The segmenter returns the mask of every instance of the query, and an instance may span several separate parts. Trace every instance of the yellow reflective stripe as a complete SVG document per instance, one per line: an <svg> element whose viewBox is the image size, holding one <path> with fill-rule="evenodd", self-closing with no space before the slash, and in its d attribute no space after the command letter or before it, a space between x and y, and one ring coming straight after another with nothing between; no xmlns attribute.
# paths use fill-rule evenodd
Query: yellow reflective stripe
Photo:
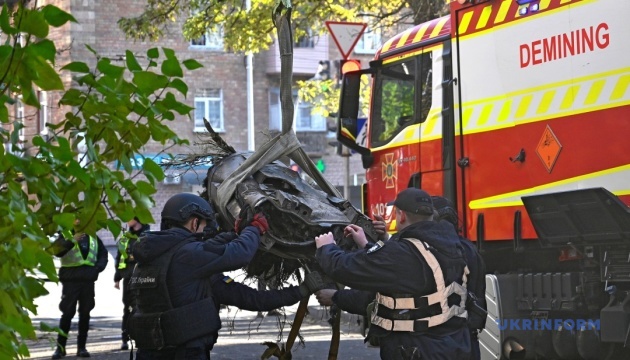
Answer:
<svg viewBox="0 0 630 360"><path fill-rule="evenodd" d="M425 24L421 26L421 27L418 31L414 37L413 42L414 43L415 43L421 40L429 26L429 23L425 23Z"/></svg>
<svg viewBox="0 0 630 360"><path fill-rule="evenodd" d="M478 121L478 125L485 125L488 121L490 119L491 113L493 109L494 104L488 104L483 107L481 114Z"/></svg>
<svg viewBox="0 0 630 360"><path fill-rule="evenodd" d="M438 36L444 26L448 20L448 18L443 18L437 23L432 32L430 36L430 38L432 38Z"/></svg>
<svg viewBox="0 0 630 360"><path fill-rule="evenodd" d="M522 98L515 115L516 118L521 118L525 116L526 115L530 105L532 101L533 95L529 94L530 95L526 95Z"/></svg>
<svg viewBox="0 0 630 360"><path fill-rule="evenodd" d="M488 131L515 126L515 119L520 124L529 123L622 106L630 104L630 68L625 68L585 77L569 81L564 81L528 89L521 90L503 95L462 102L462 124L464 133L468 134Z"/></svg>
<svg viewBox="0 0 630 360"><path fill-rule="evenodd" d="M404 44L407 40L411 33L414 28L410 28L402 33L402 35L399 40L395 47L397 48L403 46Z"/></svg>
<svg viewBox="0 0 630 360"><path fill-rule="evenodd" d="M611 102L612 101L619 100L623 98L627 90L630 83L630 75L626 75L622 76L617 82L613 91L610 97Z"/></svg>
<svg viewBox="0 0 630 360"><path fill-rule="evenodd" d="M472 17L474 13L473 11L469 11L463 15L461 22L460 22L458 30L460 34L466 33L470 24Z"/></svg>
<svg viewBox="0 0 630 360"><path fill-rule="evenodd" d="M606 82L605 80L598 80L593 83L585 100L584 105L591 105L596 103L603 89Z"/></svg>
<svg viewBox="0 0 630 360"><path fill-rule="evenodd" d="M539 6L540 10L544 10L548 8L550 4L551 0L541 0L539 4Z"/></svg>
<svg viewBox="0 0 630 360"><path fill-rule="evenodd" d="M478 30L484 28L487 24L489 19L492 12L492 4L488 6L484 7L480 15L480 17L477 23L476 29Z"/></svg>
<svg viewBox="0 0 630 360"><path fill-rule="evenodd" d="M578 93L579 93L580 87L579 85L574 85L569 87L566 91L565 96L560 106L560 109L564 110L572 107L575 99Z"/></svg>
<svg viewBox="0 0 630 360"><path fill-rule="evenodd" d="M500 8L495 19L495 25L504 21L507 15L510 6L513 1L511 0L504 0L501 4Z"/></svg>
<svg viewBox="0 0 630 360"><path fill-rule="evenodd" d="M538 108L536 112L538 114L542 114L547 113L549 109L556 93L555 89L554 90L546 91L543 96Z"/></svg>
<svg viewBox="0 0 630 360"><path fill-rule="evenodd" d="M521 196L536 195L594 187L604 187L609 191L618 196L626 195L630 194L630 183L619 184L618 178L630 178L630 165L622 166L570 178L542 185L487 197L473 200L469 202L469 209L482 209L515 206L523 206ZM622 174L627 172L627 176Z"/></svg>

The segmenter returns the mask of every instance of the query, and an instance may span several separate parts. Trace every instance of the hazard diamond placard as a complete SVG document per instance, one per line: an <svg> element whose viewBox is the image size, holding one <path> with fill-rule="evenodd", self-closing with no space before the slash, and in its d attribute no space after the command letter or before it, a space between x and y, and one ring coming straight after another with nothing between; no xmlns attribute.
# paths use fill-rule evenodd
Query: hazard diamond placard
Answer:
<svg viewBox="0 0 630 360"><path fill-rule="evenodd" d="M368 24L364 23L340 22L330 21L326 21L326 25L330 32L334 41L338 48L344 60L346 60L350 54L363 33Z"/></svg>
<svg viewBox="0 0 630 360"><path fill-rule="evenodd" d="M562 148L562 146L559 142L557 138L549 126L547 125L538 144L536 148L536 152L539 157L543 163L548 172L551 173L554 166Z"/></svg>

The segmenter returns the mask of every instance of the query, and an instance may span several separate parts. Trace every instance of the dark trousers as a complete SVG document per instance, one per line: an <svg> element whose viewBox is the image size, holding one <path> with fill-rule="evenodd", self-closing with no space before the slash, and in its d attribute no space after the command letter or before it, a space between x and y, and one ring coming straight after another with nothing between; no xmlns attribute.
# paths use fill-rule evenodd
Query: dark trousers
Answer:
<svg viewBox="0 0 630 360"><path fill-rule="evenodd" d="M59 305L62 315L59 323L59 327L65 334L69 333L72 319L77 311L77 303L79 316L78 328L77 345L79 349L85 348L88 334L90 317L90 311L95 307L95 297L94 282L90 281L82 281L80 282L66 282L62 283L62 297ZM57 341L60 347L66 348L67 336L59 334Z"/></svg>
<svg viewBox="0 0 630 360"><path fill-rule="evenodd" d="M130 339L129 334L129 320L134 307L135 307L135 298L133 292L130 288L129 283L129 277L122 278L122 301L124 306L121 330L122 330L122 341L127 343Z"/></svg>

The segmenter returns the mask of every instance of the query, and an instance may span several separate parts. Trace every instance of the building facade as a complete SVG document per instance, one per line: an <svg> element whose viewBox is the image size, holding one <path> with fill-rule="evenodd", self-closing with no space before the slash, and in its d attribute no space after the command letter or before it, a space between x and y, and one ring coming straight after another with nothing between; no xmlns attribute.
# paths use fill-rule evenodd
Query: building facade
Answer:
<svg viewBox="0 0 630 360"><path fill-rule="evenodd" d="M204 130L202 118L207 118L226 141L238 151L248 150L246 55L224 51L221 33L209 33L201 38L190 41L183 37L180 24L174 24L162 39L156 42L148 42L127 40L117 24L118 18L139 15L146 4L146 0L49 0L42 2L54 5L72 14L79 23L69 23L60 28L52 28L49 38L56 43L59 55L56 64L59 68L72 61L79 61L94 65L95 57L84 45L88 45L101 55L124 63L126 50L132 51L141 63L148 49L158 47L172 48L180 60L193 58L204 67L185 74L183 79L189 87L188 97L183 101L195 108L193 121L184 116L179 116L168 125L182 138L188 139L192 145ZM311 113L309 104L299 104L296 108L296 132L306 151L315 163L322 165L324 175L332 184L341 188L348 176L354 205L360 207L358 186L363 182L364 172L358 154L346 159L336 154L336 147L330 145L334 140L334 121ZM279 102L280 62L278 46L275 42L271 48L254 56L253 76L255 127L255 148L259 147L280 129L281 118ZM315 75L320 61L333 61L342 58L330 36L299 38L294 49L293 81L310 79ZM32 136L46 133L45 122L57 123L65 113L56 105L61 94L40 92L41 110L17 107L15 116L24 118L23 140L26 145ZM153 213L156 224L152 224L152 229L159 229L160 211L165 201L174 194L182 192L199 192L207 168L200 168L186 174L169 173L165 181L158 185ZM353 57L361 57L364 68L380 43L380 38L368 33L361 40ZM164 150L159 143L148 143L143 150L142 156L152 157ZM168 150L173 154L191 153L191 148L179 147ZM111 235L103 233L102 238L111 245ZM66 88L72 86L71 79L65 78Z"/></svg>

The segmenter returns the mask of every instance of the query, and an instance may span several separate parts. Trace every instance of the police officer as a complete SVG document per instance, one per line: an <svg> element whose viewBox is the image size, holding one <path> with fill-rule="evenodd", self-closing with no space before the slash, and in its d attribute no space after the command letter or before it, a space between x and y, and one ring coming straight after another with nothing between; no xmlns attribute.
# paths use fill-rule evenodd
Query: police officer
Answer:
<svg viewBox="0 0 630 360"><path fill-rule="evenodd" d="M466 325L467 313L465 309L467 269L458 236L450 223L433 221L433 205L430 195L420 189L411 188L401 191L391 205L395 205L397 234L385 242L379 241L368 249L347 253L336 246L331 233L316 237L317 252L316 256L324 272L336 281L358 290L376 293L375 306L371 313L371 324L368 337L379 338L381 359L428 359L461 360L470 358L470 334ZM359 233L360 228L347 228L349 236L353 237L359 248L364 248L367 242Z"/></svg>
<svg viewBox="0 0 630 360"><path fill-rule="evenodd" d="M128 230L120 239L117 243L117 253L115 261L116 269L114 277L115 288L120 290L120 283L122 279L122 291L123 315L121 328L122 332L122 341L121 350L128 350L129 333L128 330L128 323L130 315L135 303L132 291L130 289L128 284L136 262L133 256L132 251L134 245L143 232L150 231L150 226L141 223L137 217L135 217L128 222Z"/></svg>
<svg viewBox="0 0 630 360"><path fill-rule="evenodd" d="M487 306L485 296L485 277L486 269L485 264L475 245L469 240L460 235L460 243L463 247L465 259L470 272L467 283L468 297L467 305L468 315L468 326L471 336L471 342L473 359L479 360L481 357L478 337L478 333L484 329L487 315ZM432 200L435 208L435 213L437 220L450 222L460 234L457 211L452 203L449 199L438 196L432 196Z"/></svg>
<svg viewBox="0 0 630 360"><path fill-rule="evenodd" d="M72 319L77 311L77 302L79 315L77 343L77 357L91 357L86 347L90 318L90 311L95 307L95 283L100 272L104 270L108 261L108 253L102 242L98 237L81 233L69 234L60 235L53 245L53 254L61 258L61 266L59 270L59 279L62 284L62 296L59 307L62 313L58 328L65 334L69 333ZM66 355L67 335L58 334L57 347L51 359L60 359Z"/></svg>
<svg viewBox="0 0 630 360"><path fill-rule="evenodd" d="M161 232L147 232L132 250L137 263L130 282L131 287L136 294L136 311L132 316L130 324L131 337L136 341L138 350L136 359L209 359L209 353L216 341L221 324L218 310L221 304L237 306L246 310L265 311L295 303L323 285L318 273L307 277L303 284L280 290L260 292L238 283L220 273L243 267L251 260L257 250L261 236L268 230L267 221L262 213L237 221L240 234L226 233L216 235L213 239L201 241L210 228L216 228L215 212L207 201L196 195L188 194L177 194L167 201L162 212Z"/></svg>

